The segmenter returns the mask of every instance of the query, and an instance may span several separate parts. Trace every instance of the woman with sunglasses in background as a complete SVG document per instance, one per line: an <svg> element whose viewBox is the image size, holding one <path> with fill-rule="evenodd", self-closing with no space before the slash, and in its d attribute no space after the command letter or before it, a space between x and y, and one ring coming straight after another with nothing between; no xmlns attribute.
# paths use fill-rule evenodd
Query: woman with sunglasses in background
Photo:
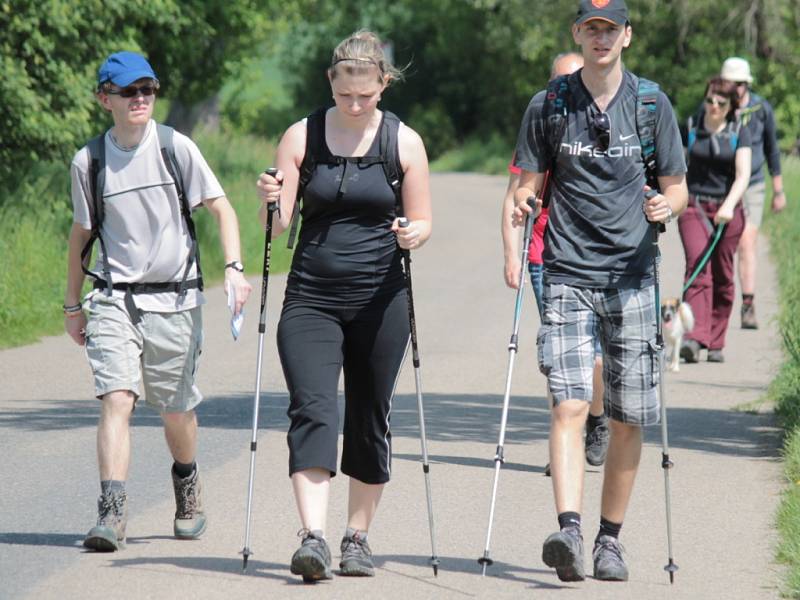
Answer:
<svg viewBox="0 0 800 600"><path fill-rule="evenodd" d="M687 135L689 207L679 218L679 228L686 258L685 283L691 277L713 240L718 226L724 226L724 231L706 265L684 293L684 300L691 305L695 318L694 330L686 335L680 354L688 364L698 362L701 348L708 348L707 361L724 362L723 349L735 293L733 259L746 222L741 200L749 182L751 167L751 140L749 130L737 123L736 114L739 100L735 83L714 76L706 86L703 117L696 125L690 118Z"/></svg>

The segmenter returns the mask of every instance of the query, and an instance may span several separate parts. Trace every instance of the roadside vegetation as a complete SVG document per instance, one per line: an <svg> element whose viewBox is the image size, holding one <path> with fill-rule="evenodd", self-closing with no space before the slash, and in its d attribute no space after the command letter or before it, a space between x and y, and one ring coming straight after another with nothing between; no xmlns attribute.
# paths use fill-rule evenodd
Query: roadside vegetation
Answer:
<svg viewBox="0 0 800 600"><path fill-rule="evenodd" d="M800 597L800 256L798 252L800 243L800 159L787 159L783 164L784 184L789 201L785 212L768 220L766 231L770 239L771 252L777 269L780 288L780 308L778 323L784 354L784 362L769 389L768 396L774 404L785 431L783 454L786 485L777 517L780 540L777 555L779 561L788 567L788 575L784 592L786 596L794 598Z"/></svg>

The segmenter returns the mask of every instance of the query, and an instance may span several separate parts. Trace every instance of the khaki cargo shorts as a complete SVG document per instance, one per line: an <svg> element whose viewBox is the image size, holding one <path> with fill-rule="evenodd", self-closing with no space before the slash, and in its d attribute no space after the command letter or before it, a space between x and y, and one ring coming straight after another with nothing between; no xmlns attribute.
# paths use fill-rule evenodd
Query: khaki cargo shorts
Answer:
<svg viewBox="0 0 800 600"><path fill-rule="evenodd" d="M762 181L747 188L743 196L742 202L745 213L746 224L760 228L763 217L766 192L766 183Z"/></svg>
<svg viewBox="0 0 800 600"><path fill-rule="evenodd" d="M130 390L138 399L144 391L144 402L161 412L174 413L185 412L200 404L202 396L194 383L202 347L202 326L201 307L173 313L142 312L141 321L134 326L121 298L109 298L99 290L88 297L84 304L88 315L86 329L86 353L94 376L95 394L99 398L112 391Z"/></svg>

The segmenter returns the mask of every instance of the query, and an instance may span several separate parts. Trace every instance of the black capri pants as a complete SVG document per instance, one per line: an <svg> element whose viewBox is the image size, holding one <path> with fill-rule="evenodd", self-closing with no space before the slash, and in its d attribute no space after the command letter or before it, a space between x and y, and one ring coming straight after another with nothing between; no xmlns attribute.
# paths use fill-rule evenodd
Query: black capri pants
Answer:
<svg viewBox="0 0 800 600"><path fill-rule="evenodd" d="M376 299L366 306L315 306L304 303L302 299L286 298L277 331L278 350L290 397L288 413L290 424L287 439L289 450L289 474L312 468L326 469L335 477L339 417L337 401L339 376L343 368L345 400L341 472L366 484L381 484L389 481L391 470L391 448L390 415L395 386L409 343L410 336L407 294L404 289L388 297Z"/></svg>

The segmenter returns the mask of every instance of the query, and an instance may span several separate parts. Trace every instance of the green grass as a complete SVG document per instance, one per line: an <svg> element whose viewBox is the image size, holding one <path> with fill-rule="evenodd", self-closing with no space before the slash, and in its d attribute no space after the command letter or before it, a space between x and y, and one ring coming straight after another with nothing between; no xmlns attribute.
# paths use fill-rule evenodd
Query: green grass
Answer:
<svg viewBox="0 0 800 600"><path fill-rule="evenodd" d="M797 250L800 245L800 159L785 159L783 166L784 187L787 193L788 205L783 213L767 219L765 229L770 238L771 250L778 274L781 301L779 319L779 328L783 341L785 361L769 389L768 396L775 404L777 412L785 429L784 456L784 470L786 485L776 520L780 535L777 559L788 567L787 578L783 592L788 597L800 598L800 323L797 318L800 313L800 261Z"/></svg>
<svg viewBox="0 0 800 600"><path fill-rule="evenodd" d="M0 349L36 342L43 335L60 334L63 330L63 317L61 309L65 287L67 242L71 220L68 165L64 164L43 165L28 181L19 182L16 190L0 211L0 259L3 265L0 276ZM221 182L239 217L244 262L248 275L259 274L262 270L265 235L257 216L259 203L255 193L256 175L273 161L275 144L259 139L221 134L198 133L195 138L207 160ZM206 210L195 212L204 277L208 285L222 280L224 260L215 219ZM271 272L286 272L292 259L284 235L272 244Z"/></svg>
<svg viewBox="0 0 800 600"><path fill-rule="evenodd" d="M513 144L514 140L507 140L495 134L487 138L475 137L468 140L459 148L446 152L430 164L432 172L473 172L498 175L507 173L507 168L514 150Z"/></svg>

